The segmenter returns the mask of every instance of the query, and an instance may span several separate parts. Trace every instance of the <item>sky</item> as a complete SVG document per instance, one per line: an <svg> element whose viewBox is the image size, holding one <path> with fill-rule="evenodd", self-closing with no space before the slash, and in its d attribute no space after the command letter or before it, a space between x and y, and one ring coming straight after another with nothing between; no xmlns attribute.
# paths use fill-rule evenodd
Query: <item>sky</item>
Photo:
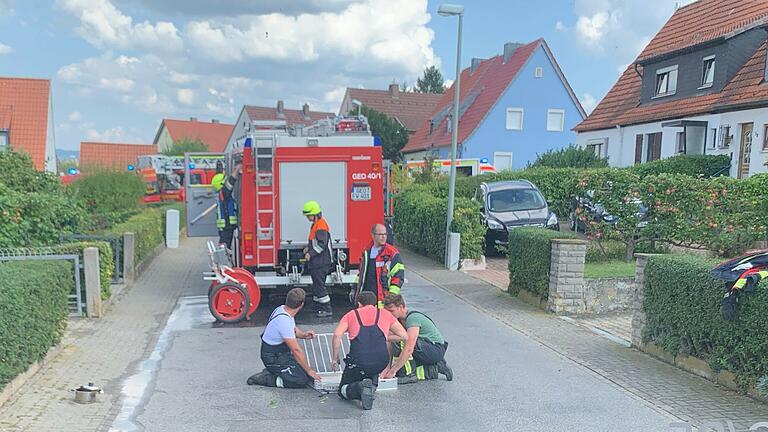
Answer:
<svg viewBox="0 0 768 432"><path fill-rule="evenodd" d="M424 0L0 0L0 76L46 78L52 81L53 112L57 149L78 150L80 141L104 141L130 143L151 143L163 118L211 120L233 123L244 104L275 107L277 100L284 100L286 108L298 109L307 102L312 110L337 112L346 87L385 89L390 82L413 84L426 66L437 65L449 83L455 76L457 29L456 17L441 17L435 12L441 2ZM504 42L528 42L544 37L587 112L591 111L678 6L691 2L667 0L465 0L461 65L466 68L473 57L486 58L501 54Z"/></svg>

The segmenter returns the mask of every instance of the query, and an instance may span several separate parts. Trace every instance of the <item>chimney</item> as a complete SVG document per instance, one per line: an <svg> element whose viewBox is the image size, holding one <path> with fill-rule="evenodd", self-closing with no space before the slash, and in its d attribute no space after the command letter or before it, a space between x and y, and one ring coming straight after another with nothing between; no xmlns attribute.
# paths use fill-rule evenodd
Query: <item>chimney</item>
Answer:
<svg viewBox="0 0 768 432"><path fill-rule="evenodd" d="M284 101L282 100L278 100L277 105L277 109L276 107L277 113L277 117L280 118L285 118L284 109Z"/></svg>
<svg viewBox="0 0 768 432"><path fill-rule="evenodd" d="M470 68L470 74L474 72L479 66L481 62L485 60L486 59L480 58L472 58Z"/></svg>
<svg viewBox="0 0 768 432"><path fill-rule="evenodd" d="M504 44L503 54L504 58L504 59L503 63L506 64L514 53L519 47L523 46L523 44L519 43L518 43L509 42Z"/></svg>
<svg viewBox="0 0 768 432"><path fill-rule="evenodd" d="M399 86L397 83L393 83L389 85L389 93L391 97L396 99L399 98Z"/></svg>
<svg viewBox="0 0 768 432"><path fill-rule="evenodd" d="M190 117L190 121L195 122L197 121L197 118L195 117Z"/></svg>
<svg viewBox="0 0 768 432"><path fill-rule="evenodd" d="M306 119L310 119L310 111L309 106L306 102L302 107L302 113L304 118Z"/></svg>
<svg viewBox="0 0 768 432"><path fill-rule="evenodd" d="M215 119L213 119L212 118L211 123L215 124L219 124L220 123L219 120Z"/></svg>

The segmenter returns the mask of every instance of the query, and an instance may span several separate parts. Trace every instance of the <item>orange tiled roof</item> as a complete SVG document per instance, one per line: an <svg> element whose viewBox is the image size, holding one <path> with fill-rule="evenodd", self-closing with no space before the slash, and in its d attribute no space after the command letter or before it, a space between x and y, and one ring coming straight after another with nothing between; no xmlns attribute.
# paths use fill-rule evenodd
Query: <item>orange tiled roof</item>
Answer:
<svg viewBox="0 0 768 432"><path fill-rule="evenodd" d="M32 157L35 168L42 171L45 167L49 107L50 81L43 79L13 78L0 78L0 129L9 129L9 142L12 149L28 153Z"/></svg>
<svg viewBox="0 0 768 432"><path fill-rule="evenodd" d="M167 129L173 141L185 138L193 140L198 139L208 146L209 151L214 152L223 152L225 147L235 125L191 120L184 120L164 119L163 123Z"/></svg>
<svg viewBox="0 0 768 432"><path fill-rule="evenodd" d="M97 167L121 170L126 170L129 164L136 165L138 156L156 154L158 148L153 144L129 144L98 142L81 142L80 147L80 165L83 167Z"/></svg>
<svg viewBox="0 0 768 432"><path fill-rule="evenodd" d="M474 72L470 73L470 68L464 69L461 74L460 99L461 103L467 103L473 97L475 98L461 115L459 121L458 142L463 143L476 129L536 49L544 43L543 38L517 48L505 64L501 55L482 61ZM447 127L449 115L442 116L438 123L433 126L431 134L429 123L431 119L444 110L450 110L448 114L452 113L451 107L453 103L454 90L452 85L442 97L431 114L427 118L405 146L403 152L413 152L422 150L432 147L442 147L450 145L452 136Z"/></svg>
<svg viewBox="0 0 768 432"><path fill-rule="evenodd" d="M642 80L631 64L588 117L573 129L578 132L611 128L619 125L623 126L653 121L657 121L726 110L747 103L761 103L768 95L762 81L766 49L763 45L732 79L720 93L692 97L665 102L648 103L640 106ZM768 0L700 0L678 10L670 19L638 57L637 62L751 28L768 17ZM642 73L642 67L638 65L638 72Z"/></svg>
<svg viewBox="0 0 768 432"><path fill-rule="evenodd" d="M253 106L247 106L246 104L245 108L251 120L285 120L288 126L297 125L309 125L317 121L330 117L335 117L335 113L323 112L309 111L309 119L305 118L302 110L283 109L284 117L278 117L277 109L273 108Z"/></svg>
<svg viewBox="0 0 768 432"><path fill-rule="evenodd" d="M398 97L393 97L388 90L379 90L359 89L347 88L348 95L352 99L357 99L365 105L392 118L396 119L409 131L416 131L434 110L439 101L443 98L443 94L435 94L408 92L398 92Z"/></svg>

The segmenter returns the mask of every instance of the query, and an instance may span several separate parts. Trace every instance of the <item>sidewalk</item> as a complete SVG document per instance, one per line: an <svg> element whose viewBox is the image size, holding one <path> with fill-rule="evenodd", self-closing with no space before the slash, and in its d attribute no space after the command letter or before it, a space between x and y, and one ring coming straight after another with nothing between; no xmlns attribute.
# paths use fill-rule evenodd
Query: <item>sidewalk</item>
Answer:
<svg viewBox="0 0 768 432"><path fill-rule="evenodd" d="M486 313L566 358L590 370L655 410L695 426L708 422L719 422L728 430L726 421L731 421L737 431L746 431L757 422L768 421L768 406L762 404L662 362L636 350L621 345L600 336L582 327L574 325L553 315L548 314L506 294L493 285L463 273L447 271L437 263L409 251L402 251L409 270L415 272L478 309ZM589 394L572 389L575 398L589 398Z"/></svg>
<svg viewBox="0 0 768 432"><path fill-rule="evenodd" d="M597 316L581 316L566 319L575 324L586 328L596 333L601 334L609 338L617 339L622 343L627 345L631 344L631 312L625 312L613 313ZM508 259L505 257L492 257L486 259L487 265L486 269L482 270L473 270L466 272L469 275L486 282L504 291L508 288L509 282Z"/></svg>
<svg viewBox="0 0 768 432"><path fill-rule="evenodd" d="M116 412L116 403L120 395L122 377L133 373L134 365L151 351L158 331L175 305L180 294L192 279L199 278L199 273L205 266L204 239L183 239L179 249L165 249L130 288L121 293L121 297L103 319L71 319L63 341L62 352L30 379L27 384L0 408L0 430L7 432L54 432L71 431L86 432L102 430ZM92 382L104 389L99 402L86 405L75 404L73 394L68 390Z"/></svg>

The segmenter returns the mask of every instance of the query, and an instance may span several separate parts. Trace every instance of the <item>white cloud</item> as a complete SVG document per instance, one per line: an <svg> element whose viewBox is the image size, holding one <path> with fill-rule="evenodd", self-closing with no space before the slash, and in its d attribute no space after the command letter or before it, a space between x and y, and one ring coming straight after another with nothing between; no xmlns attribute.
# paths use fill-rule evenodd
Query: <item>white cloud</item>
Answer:
<svg viewBox="0 0 768 432"><path fill-rule="evenodd" d="M127 92L133 90L135 83L133 80L126 78L100 78L99 83L99 87L105 89L110 90L114 90L123 92Z"/></svg>
<svg viewBox="0 0 768 432"><path fill-rule="evenodd" d="M78 111L73 111L75 112L71 112L68 116L68 120L73 122L81 120L82 117L80 112Z"/></svg>
<svg viewBox="0 0 768 432"><path fill-rule="evenodd" d="M160 21L155 24L145 21L134 24L132 17L125 15L108 0L57 0L57 5L64 10L75 16L81 21L75 32L96 47L101 48L115 47L125 49L138 49L165 52L179 51L182 47L182 41L174 24L170 22Z"/></svg>
<svg viewBox="0 0 768 432"><path fill-rule="evenodd" d="M562 21L557 21L555 27L556 30L559 31L563 31L567 30L567 28L563 23Z"/></svg>
<svg viewBox="0 0 768 432"><path fill-rule="evenodd" d="M194 100L194 92L190 89L187 88L177 89L177 98L179 102L185 105L192 105Z"/></svg>
<svg viewBox="0 0 768 432"><path fill-rule="evenodd" d="M0 42L0 55L12 53L13 52L13 48L7 45Z"/></svg>
<svg viewBox="0 0 768 432"><path fill-rule="evenodd" d="M125 132L123 128L118 126L103 131L99 131L95 129L89 129L85 131L85 135L87 140L91 141L106 142L117 142L122 141L125 137Z"/></svg>
<svg viewBox="0 0 768 432"><path fill-rule="evenodd" d="M579 100L586 113L589 114L593 111L597 104L597 101L594 96L588 93L584 93L582 97Z"/></svg>
<svg viewBox="0 0 768 432"><path fill-rule="evenodd" d="M590 17L584 16L580 16L576 24L576 33L584 44L590 47L601 48L609 20L609 18L614 18L610 21L615 21L616 17L615 16L611 16L606 12L599 12Z"/></svg>

